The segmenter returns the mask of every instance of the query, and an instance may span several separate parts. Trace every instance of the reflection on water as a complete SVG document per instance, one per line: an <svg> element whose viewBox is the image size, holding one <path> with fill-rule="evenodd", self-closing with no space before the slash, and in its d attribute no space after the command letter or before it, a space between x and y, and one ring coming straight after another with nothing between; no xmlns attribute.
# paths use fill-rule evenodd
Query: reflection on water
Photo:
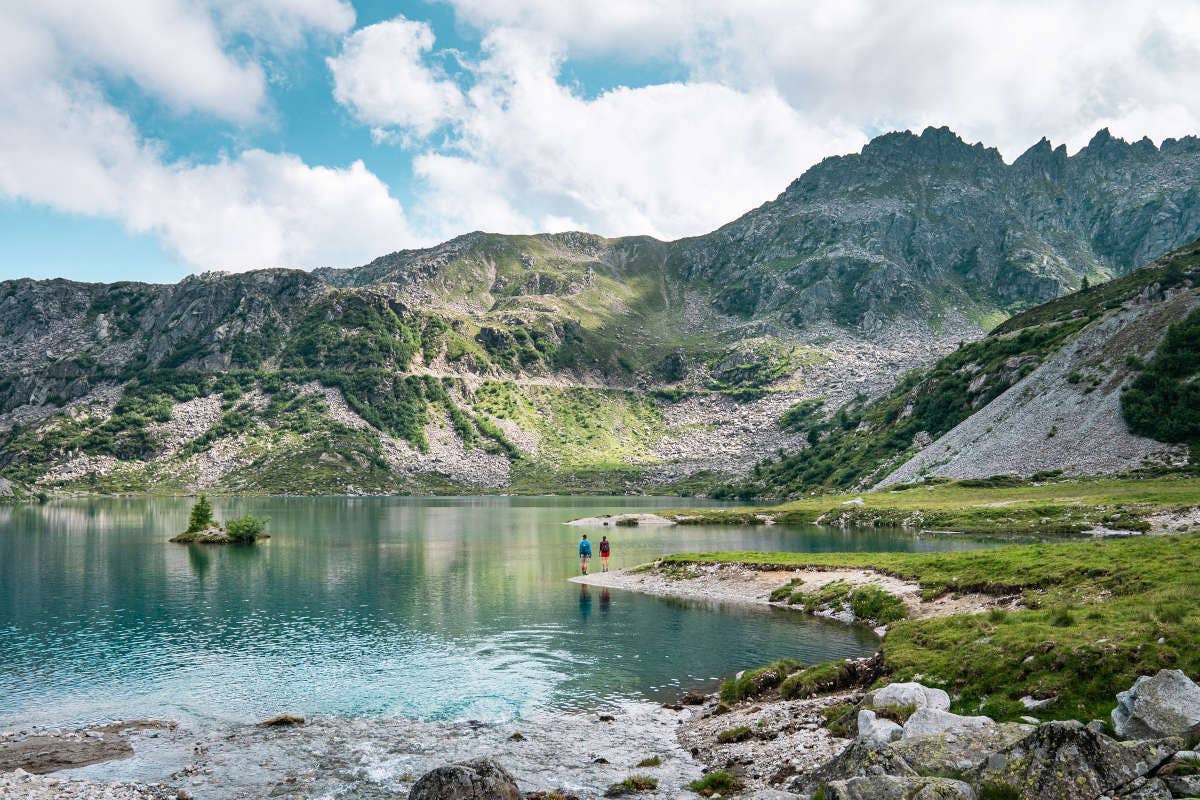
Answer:
<svg viewBox="0 0 1200 800"><path fill-rule="evenodd" d="M560 523L581 515L679 505L679 500L639 498L239 498L214 500L218 518L251 513L272 517L270 541L255 547L168 544L165 539L185 528L189 502L182 499L94 499L4 510L0 541L0 727L148 716L245 721L281 711L359 715L399 715L430 719L503 718L536 708L592 706L610 700L664 696L682 685L711 681L722 674L784 655L811 661L864 654L875 648L869 633L769 608L712 608L625 593L578 586L565 580L577 570L576 531ZM614 538L613 568L642 563L664 553L708 549L828 551L967 547L968 542L784 527L690 527L624 530Z"/></svg>

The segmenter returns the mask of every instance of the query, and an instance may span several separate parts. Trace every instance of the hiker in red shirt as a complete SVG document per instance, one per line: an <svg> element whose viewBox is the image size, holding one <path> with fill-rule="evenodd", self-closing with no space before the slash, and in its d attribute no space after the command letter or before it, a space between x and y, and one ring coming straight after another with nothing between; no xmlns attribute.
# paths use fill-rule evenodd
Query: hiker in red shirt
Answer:
<svg viewBox="0 0 1200 800"><path fill-rule="evenodd" d="M599 545L599 549L602 565L602 572L609 572L609 562L611 546L606 536L603 536Z"/></svg>

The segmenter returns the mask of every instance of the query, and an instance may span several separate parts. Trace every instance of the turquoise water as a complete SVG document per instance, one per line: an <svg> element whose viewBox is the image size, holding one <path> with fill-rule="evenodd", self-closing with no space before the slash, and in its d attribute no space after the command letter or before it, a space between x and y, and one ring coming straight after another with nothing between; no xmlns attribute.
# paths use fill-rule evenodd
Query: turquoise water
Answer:
<svg viewBox="0 0 1200 800"><path fill-rule="evenodd" d="M687 603L571 584L578 531L561 523L578 516L695 503L661 498L219 498L213 502L219 519L247 513L271 516L272 540L252 548L170 544L165 540L185 527L189 501L181 499L93 499L0 509L0 729L33 724L67 724L151 716L200 721L250 721L283 711L354 716L405 716L423 719L504 719L533 709L590 707L628 699L657 699L783 655L811 661L868 654L876 648L870 632L777 609ZM615 567L630 566L669 552L721 549L818 551L945 549L971 546L968 542L798 527L682 527L613 530Z"/></svg>

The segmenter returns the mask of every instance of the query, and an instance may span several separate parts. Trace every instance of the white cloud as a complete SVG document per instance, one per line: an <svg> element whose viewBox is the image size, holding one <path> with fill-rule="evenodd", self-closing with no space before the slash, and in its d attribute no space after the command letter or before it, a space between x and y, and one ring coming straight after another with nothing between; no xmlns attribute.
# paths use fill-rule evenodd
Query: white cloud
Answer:
<svg viewBox="0 0 1200 800"><path fill-rule="evenodd" d="M250 150L208 165L164 161L155 145L141 140L132 120L106 103L93 87L49 83L0 93L0 193L71 212L120 219L131 231L157 234L168 248L198 268L244 269L267 266L344 266L358 264L411 240L403 210L384 184L358 161L343 169L307 166L298 157Z"/></svg>
<svg viewBox="0 0 1200 800"><path fill-rule="evenodd" d="M264 81L259 65L229 56L220 33L240 32L273 49L298 42L306 32L344 32L353 22L353 10L339 0L259 0L208 9L174 0L127 0L122 16L100 6L51 0L0 9L0 195L45 205L61 211L117 219L133 232L157 234L167 248L197 268L245 269L262 266L345 266L358 264L412 240L403 210L384 184L358 160L343 169L308 165L295 156L250 149L204 165L165 158L163 146L143 138L132 120L107 100L96 74L130 80L174 108L239 121L258 119L264 103Z"/></svg>
<svg viewBox="0 0 1200 800"><path fill-rule="evenodd" d="M411 130L420 135L426 135L441 124L454 120L462 113L463 102L459 88L437 68L424 63L423 58L434 47L435 37L429 25L399 17L357 31L346 39L341 54L326 60L334 79L334 97L340 103L348 107L359 121L372 126L393 126Z"/></svg>
<svg viewBox="0 0 1200 800"><path fill-rule="evenodd" d="M403 74L382 60L355 59L370 93L339 92L336 97L361 115L364 104L379 102L365 121L374 124L392 124L420 134L449 123L449 134L414 158L414 171L422 185L419 222L423 230L441 237L476 228L505 231L550 230L569 222L608 235L643 233L670 238L707 231L775 195L803 169L827 153L860 147L865 139L855 129L807 122L773 90L742 91L714 83L667 84L641 88L617 88L588 100L558 82L561 53L545 39L514 29L497 29L485 39L483 59L470 67L471 87L454 104L429 105L427 114L415 117L412 105L392 105L382 98L404 93L409 85L443 81L434 71L412 81L408 72L424 67L410 59ZM431 37L422 43L422 52L432 45Z"/></svg>
<svg viewBox="0 0 1200 800"><path fill-rule="evenodd" d="M1187 89L1200 83L1200 6L1190 0L1132 3L1115 0L982 0L968 4L883 0L745 0L732 5L725 0L612 0L602 5L583 0L450 0L460 18L486 32L505 26L520 26L559 44L572 54L646 60L681 59L694 81L713 81L746 91L773 89L809 120L831 119L865 130L949 125L967 138L997 145L1010 159L1044 135L1076 148L1106 123L1120 136L1160 138L1194 133L1200 126L1200 94Z"/></svg>

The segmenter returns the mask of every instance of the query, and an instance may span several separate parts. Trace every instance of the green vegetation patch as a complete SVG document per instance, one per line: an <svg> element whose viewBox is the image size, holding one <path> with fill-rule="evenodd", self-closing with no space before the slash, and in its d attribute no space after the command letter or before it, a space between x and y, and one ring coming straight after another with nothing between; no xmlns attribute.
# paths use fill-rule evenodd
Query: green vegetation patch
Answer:
<svg viewBox="0 0 1200 800"><path fill-rule="evenodd" d="M1195 454L1200 454L1200 382L1196 379L1200 371L1200 309L1194 310L1182 321L1170 326L1154 355L1121 396L1122 413L1131 431L1160 441L1190 444Z"/></svg>
<svg viewBox="0 0 1200 800"><path fill-rule="evenodd" d="M728 772L718 770L714 770L689 784L689 789L705 797L711 797L716 795L727 796L738 793L744 786L740 779Z"/></svg>
<svg viewBox="0 0 1200 800"><path fill-rule="evenodd" d="M720 700L724 703L735 703L745 699L758 696L778 686L791 674L803 666L793 659L781 659L762 668L744 671L741 676L724 682L720 692Z"/></svg>
<svg viewBox="0 0 1200 800"><path fill-rule="evenodd" d="M1058 698L1039 713L1050 718L1105 718L1115 703L1115 693L1129 687L1137 676L1176 667L1191 675L1200 675L1200 651L1193 645L1200 635L1200 608L1193 601L1200 591L1200 532L1179 535L1018 545L975 551L931 553L723 553L672 557L663 563L736 562L785 569L800 567L844 567L871 568L919 583L927 600L946 594L975 592L1020 599L1023 610L894 622L881 646L889 681L917 680L946 689L953 696L953 710L962 713L985 713L1002 720L1026 714L1019 697ZM788 676L779 687L782 695L837 689L838 662L808 668Z"/></svg>
<svg viewBox="0 0 1200 800"><path fill-rule="evenodd" d="M605 792L605 797L618 797L631 794L656 790L658 786L658 779L651 776L639 775L633 775L609 786Z"/></svg>

